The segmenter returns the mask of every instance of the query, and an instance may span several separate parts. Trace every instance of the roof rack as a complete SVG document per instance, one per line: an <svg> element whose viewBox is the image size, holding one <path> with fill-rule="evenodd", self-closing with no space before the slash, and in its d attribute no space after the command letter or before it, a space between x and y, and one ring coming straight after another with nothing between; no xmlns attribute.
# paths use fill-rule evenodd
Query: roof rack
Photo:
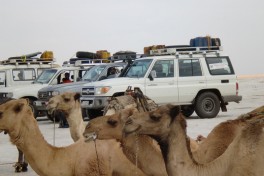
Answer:
<svg viewBox="0 0 264 176"><path fill-rule="evenodd" d="M0 64L3 65L23 65L38 64L48 64L56 62L52 59L50 59L46 60L48 59L32 58L21 58L23 57L19 58L14 57L3 61L0 61Z"/></svg>
<svg viewBox="0 0 264 176"><path fill-rule="evenodd" d="M166 47L162 49L158 49L150 50L150 54L151 56L160 55L176 55L176 57L179 57L181 55L188 55L191 57L195 54L200 54L204 55L213 54L218 55L221 53L219 52L223 50L224 49L220 46L211 46L207 47Z"/></svg>
<svg viewBox="0 0 264 176"><path fill-rule="evenodd" d="M61 65L65 67L70 66L80 66L91 65L105 63L110 63L111 61L107 59L95 59L79 58L72 58L68 61L63 62L63 65Z"/></svg>

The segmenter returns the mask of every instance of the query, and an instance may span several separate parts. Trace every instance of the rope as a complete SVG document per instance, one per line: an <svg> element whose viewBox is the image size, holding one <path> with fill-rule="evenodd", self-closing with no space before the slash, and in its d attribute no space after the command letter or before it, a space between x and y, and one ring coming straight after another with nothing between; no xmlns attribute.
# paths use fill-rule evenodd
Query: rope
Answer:
<svg viewBox="0 0 264 176"><path fill-rule="evenodd" d="M55 113L51 114L53 115L53 144L55 147Z"/></svg>
<svg viewBox="0 0 264 176"><path fill-rule="evenodd" d="M136 163L135 164L137 169L136 170L135 176L136 175L137 176L138 174L138 159L139 145L139 140L137 132L135 135L136 135L136 154L135 158L136 156L135 160L136 158Z"/></svg>

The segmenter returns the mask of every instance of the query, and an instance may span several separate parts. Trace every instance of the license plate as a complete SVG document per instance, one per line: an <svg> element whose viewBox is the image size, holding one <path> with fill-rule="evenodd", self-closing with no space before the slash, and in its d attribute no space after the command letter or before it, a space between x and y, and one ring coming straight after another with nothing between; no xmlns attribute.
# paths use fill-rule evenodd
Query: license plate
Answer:
<svg viewBox="0 0 264 176"><path fill-rule="evenodd" d="M35 105L38 106L42 106L42 102L38 101L35 101Z"/></svg>
<svg viewBox="0 0 264 176"><path fill-rule="evenodd" d="M81 106L89 106L89 101L82 101L81 104Z"/></svg>

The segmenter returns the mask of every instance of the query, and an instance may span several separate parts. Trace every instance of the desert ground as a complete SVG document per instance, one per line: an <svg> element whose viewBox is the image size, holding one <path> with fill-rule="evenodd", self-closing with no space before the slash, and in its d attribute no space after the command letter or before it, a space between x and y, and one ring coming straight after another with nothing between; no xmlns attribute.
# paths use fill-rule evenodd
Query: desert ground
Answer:
<svg viewBox="0 0 264 176"><path fill-rule="evenodd" d="M235 103L230 103L227 107L228 112L220 112L216 118L210 119L200 119L195 113L189 118L187 120L188 125L187 132L190 137L195 138L200 134L207 136L214 126L215 126L219 123L227 120L234 119L240 115L248 112L260 106L264 105L264 75L263 74L259 75L251 75L239 76L239 94L243 96L242 100L239 104ZM22 173L15 173L14 170L13 165L17 159L18 153L16 147L10 144L8 135L0 134L0 176L14 176L12 175L21 176L36 176L37 174L29 167L28 172ZM37 119L41 131L44 137L50 144L58 146L65 146L73 143L72 138L71 140L69 129L67 128L58 128L58 124L54 124L45 117L42 117Z"/></svg>

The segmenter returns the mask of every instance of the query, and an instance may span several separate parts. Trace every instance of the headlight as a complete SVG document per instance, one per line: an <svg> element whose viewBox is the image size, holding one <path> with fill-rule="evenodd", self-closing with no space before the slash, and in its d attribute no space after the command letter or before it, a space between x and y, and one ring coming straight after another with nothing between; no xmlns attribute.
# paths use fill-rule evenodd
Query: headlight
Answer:
<svg viewBox="0 0 264 176"><path fill-rule="evenodd" d="M110 86L105 86L107 87L96 87L95 90L95 95L99 95L107 93L111 88Z"/></svg>
<svg viewBox="0 0 264 176"><path fill-rule="evenodd" d="M61 94L60 93L59 91L54 91L51 93L53 97L54 96Z"/></svg>

